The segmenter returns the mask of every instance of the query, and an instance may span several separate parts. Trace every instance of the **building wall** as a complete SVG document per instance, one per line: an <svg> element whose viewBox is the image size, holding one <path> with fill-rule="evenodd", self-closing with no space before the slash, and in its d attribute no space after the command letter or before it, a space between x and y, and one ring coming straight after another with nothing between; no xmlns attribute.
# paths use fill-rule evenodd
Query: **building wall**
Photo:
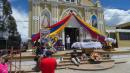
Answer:
<svg viewBox="0 0 130 73"><path fill-rule="evenodd" d="M130 47L130 43L129 45L130 41L124 41L118 40L118 43L119 47Z"/></svg>
<svg viewBox="0 0 130 73"><path fill-rule="evenodd" d="M117 33L117 39L118 47L130 47L130 40L120 40L119 33L118 31Z"/></svg>
<svg viewBox="0 0 130 73"><path fill-rule="evenodd" d="M64 16L68 14L70 11L71 10L77 15L91 25L92 25L92 21L91 18L94 14L97 18L98 23L97 21L97 23L98 27L97 27L103 34L105 33L105 29L104 20L102 7L99 7L94 4L94 2L93 4L91 0L80 0L78 1L82 3L66 3L61 0L62 1L56 1L52 0L54 1L49 0L51 1L39 0L29 0L29 8L30 6L29 11L29 37L31 37L31 35L36 33L39 32L40 29L44 29L41 26L42 17L42 13L47 12L50 14L50 20L49 18L50 24L51 25L52 25L64 18ZM87 36L87 31L86 34Z"/></svg>
<svg viewBox="0 0 130 73"><path fill-rule="evenodd" d="M128 38L130 37L130 22L126 22L128 23L121 24L116 26L116 29L119 30L119 29L122 30L123 33L129 33L125 36ZM118 43L119 47L130 47L130 39L127 39L127 41L125 37L125 40L121 40L120 41L119 34L120 32L117 33Z"/></svg>

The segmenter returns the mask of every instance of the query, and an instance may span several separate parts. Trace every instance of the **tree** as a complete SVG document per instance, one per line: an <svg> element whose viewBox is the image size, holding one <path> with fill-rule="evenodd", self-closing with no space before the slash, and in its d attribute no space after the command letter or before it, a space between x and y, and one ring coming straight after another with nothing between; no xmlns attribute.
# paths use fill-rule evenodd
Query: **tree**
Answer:
<svg viewBox="0 0 130 73"><path fill-rule="evenodd" d="M13 32L17 31L17 27L16 29L17 25L16 22L13 16L11 14L8 18L8 26L7 27L9 30L10 33L12 31Z"/></svg>
<svg viewBox="0 0 130 73"><path fill-rule="evenodd" d="M8 16L8 15L12 14L11 4L6 0L3 0L3 11L4 15Z"/></svg>
<svg viewBox="0 0 130 73"><path fill-rule="evenodd" d="M12 16L12 10L10 2L7 0L2 0L3 2L3 14L2 18L3 16L3 20L4 21L0 22L0 32L2 32L2 34L6 32L8 32L9 36L8 34L8 39L5 41L8 41L8 43L9 47L8 45L9 48L13 46L14 48L17 44L17 46L20 46L21 41L21 37L18 31L17 30L17 26L15 18Z"/></svg>
<svg viewBox="0 0 130 73"><path fill-rule="evenodd" d="M6 30L4 24L3 23L5 22L1 21L0 22L0 31L3 32Z"/></svg>

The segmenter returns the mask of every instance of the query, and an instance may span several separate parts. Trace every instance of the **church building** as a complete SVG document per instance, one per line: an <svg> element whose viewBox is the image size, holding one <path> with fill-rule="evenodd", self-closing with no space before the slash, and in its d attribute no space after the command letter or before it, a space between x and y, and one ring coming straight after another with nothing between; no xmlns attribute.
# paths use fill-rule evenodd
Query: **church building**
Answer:
<svg viewBox="0 0 130 73"><path fill-rule="evenodd" d="M86 22L91 26L92 26L96 28L103 34L105 34L105 28L104 17L103 10L102 8L99 0L94 1L92 0L29 0L29 32L29 37L30 37L34 34L38 33L41 29L44 29L44 27L48 27L51 26L65 18L70 12L77 16ZM64 29L64 30L59 33L58 36L63 39L63 43L65 44L65 39L68 34L73 43L77 41L82 41L86 39L93 39L90 33L82 28L79 24L74 17L71 17L67 24L67 25Z"/></svg>

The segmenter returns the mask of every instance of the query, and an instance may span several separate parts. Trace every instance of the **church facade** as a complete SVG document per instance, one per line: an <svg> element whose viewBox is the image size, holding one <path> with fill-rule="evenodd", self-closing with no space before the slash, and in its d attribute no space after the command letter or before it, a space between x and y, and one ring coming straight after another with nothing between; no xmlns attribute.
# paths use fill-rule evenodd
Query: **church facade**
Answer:
<svg viewBox="0 0 130 73"><path fill-rule="evenodd" d="M102 8L99 0L96 0L95 2L91 0L29 0L29 6L30 4L29 13L29 37L31 37L31 35L37 33L42 29L44 29L44 27L47 27L52 25L58 22L64 18L67 15L71 12L72 12L83 20L88 23L92 26L96 28L103 34L105 34L105 28L104 17L103 10ZM74 36L72 37L74 41L72 42L79 41L83 41L85 39L90 39L91 37L91 35L80 26L79 26L75 24L79 24L73 19L71 19L66 27L58 36L63 39L63 43L65 43L65 39L66 35ZM78 41L77 39L78 37ZM74 37L75 36L77 37Z"/></svg>

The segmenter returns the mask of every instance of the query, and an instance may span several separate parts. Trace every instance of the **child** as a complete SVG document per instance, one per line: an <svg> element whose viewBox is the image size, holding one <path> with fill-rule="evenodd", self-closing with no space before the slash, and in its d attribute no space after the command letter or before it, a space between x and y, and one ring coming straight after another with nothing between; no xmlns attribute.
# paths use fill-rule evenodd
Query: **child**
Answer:
<svg viewBox="0 0 130 73"><path fill-rule="evenodd" d="M7 65L8 60L5 58L0 57L0 73L8 73L8 63Z"/></svg>

